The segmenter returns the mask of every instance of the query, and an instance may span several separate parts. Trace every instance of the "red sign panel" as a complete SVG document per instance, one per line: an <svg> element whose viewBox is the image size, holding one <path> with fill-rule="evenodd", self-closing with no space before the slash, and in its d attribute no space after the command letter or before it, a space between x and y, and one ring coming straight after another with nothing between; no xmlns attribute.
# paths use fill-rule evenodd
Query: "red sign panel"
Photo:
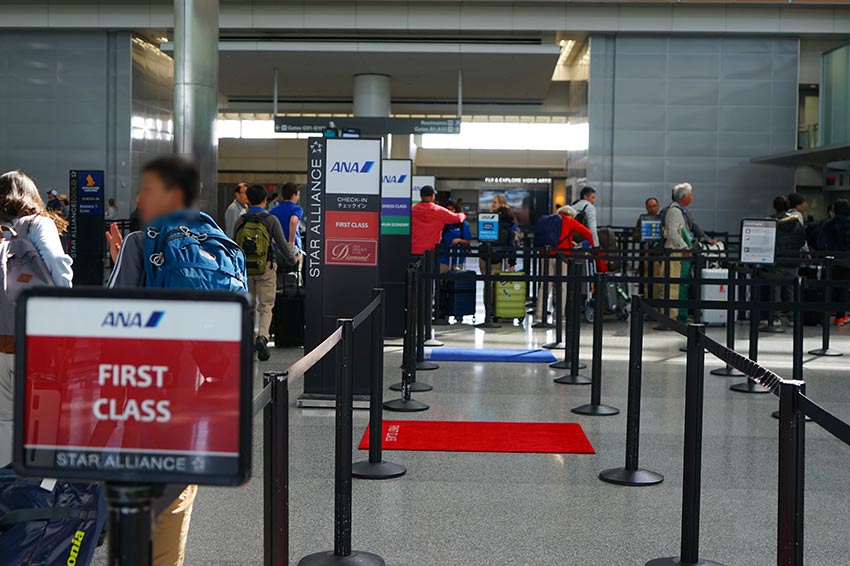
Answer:
<svg viewBox="0 0 850 566"><path fill-rule="evenodd" d="M250 326L243 344L244 323L251 320L241 296L222 301L113 298L98 290L98 297L58 296L28 296L22 340L24 354L18 362L20 406L16 466L26 472L42 471L47 475L121 481L164 482L189 481L197 483L229 484L244 481L248 470L244 443L250 432L250 416L243 415L250 402Z"/></svg>
<svg viewBox="0 0 850 566"><path fill-rule="evenodd" d="M380 224L380 214L373 212L328 211L326 214L326 238L341 238L359 240L377 240L379 236Z"/></svg>

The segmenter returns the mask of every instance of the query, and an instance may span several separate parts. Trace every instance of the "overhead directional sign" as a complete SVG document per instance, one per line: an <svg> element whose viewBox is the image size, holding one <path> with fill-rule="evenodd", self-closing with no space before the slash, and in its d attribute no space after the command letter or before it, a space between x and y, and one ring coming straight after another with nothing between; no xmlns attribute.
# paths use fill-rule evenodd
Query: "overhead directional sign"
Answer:
<svg viewBox="0 0 850 566"><path fill-rule="evenodd" d="M252 351L253 320L249 301L240 294L184 291L93 289L35 289L19 298L16 325L16 361L15 468L23 475L125 482L236 485L247 480L250 468Z"/></svg>
<svg viewBox="0 0 850 566"><path fill-rule="evenodd" d="M457 117L447 118L403 118L381 117L303 117L275 116L275 133L322 133L329 129L343 130L359 130L362 136L377 136L387 134L460 134L461 119Z"/></svg>

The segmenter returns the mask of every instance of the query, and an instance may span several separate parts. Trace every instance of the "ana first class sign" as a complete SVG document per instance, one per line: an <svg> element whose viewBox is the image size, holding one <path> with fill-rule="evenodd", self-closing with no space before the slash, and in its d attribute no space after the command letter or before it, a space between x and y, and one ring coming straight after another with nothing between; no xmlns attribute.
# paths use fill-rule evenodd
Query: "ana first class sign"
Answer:
<svg viewBox="0 0 850 566"><path fill-rule="evenodd" d="M103 290L91 291L39 290L21 300L18 313L17 414L15 467L22 473L74 478L151 483L239 484L247 479L250 457L250 382L252 322L246 299L233 294Z"/></svg>

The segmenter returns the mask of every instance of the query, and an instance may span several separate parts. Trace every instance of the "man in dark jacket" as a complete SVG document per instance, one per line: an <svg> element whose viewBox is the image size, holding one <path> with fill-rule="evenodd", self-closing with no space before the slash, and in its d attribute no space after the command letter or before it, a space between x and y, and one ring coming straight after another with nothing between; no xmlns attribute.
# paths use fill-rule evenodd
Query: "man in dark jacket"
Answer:
<svg viewBox="0 0 850 566"><path fill-rule="evenodd" d="M794 214L789 214L790 207L789 202L784 196L778 196L773 200L774 213L769 217L777 219L777 224L775 244L775 264L765 269L765 275L770 278L783 279L792 279L797 276L797 261L806 244L805 230ZM773 300L786 304L793 302L793 286L786 284L774 287ZM789 319L787 311L783 316L787 325Z"/></svg>
<svg viewBox="0 0 850 566"><path fill-rule="evenodd" d="M850 201L843 199L838 199L833 203L834 217L825 222L818 236L818 251L835 252L837 256L833 264L832 275L832 281L850 281L850 242ZM833 289L833 299L840 303L846 303L850 297L846 283L839 288ZM850 322L844 311L838 311L833 322L837 325L843 325Z"/></svg>

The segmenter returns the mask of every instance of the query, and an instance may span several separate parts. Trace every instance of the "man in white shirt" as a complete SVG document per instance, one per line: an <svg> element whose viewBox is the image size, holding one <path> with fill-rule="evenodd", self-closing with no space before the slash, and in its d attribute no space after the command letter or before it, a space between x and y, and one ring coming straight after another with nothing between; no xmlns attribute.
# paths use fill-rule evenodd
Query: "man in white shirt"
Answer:
<svg viewBox="0 0 850 566"><path fill-rule="evenodd" d="M597 228L597 218L595 205L596 195L596 190L589 186L585 186L580 193L580 199L571 206L576 210L577 214L576 219L586 226L590 231L593 237L592 247L598 247L600 244Z"/></svg>
<svg viewBox="0 0 850 566"><path fill-rule="evenodd" d="M235 236L235 228L240 217L246 213L248 206L247 194L248 184L243 182L238 184L234 189L234 200L227 208L225 214L225 232L232 240Z"/></svg>

